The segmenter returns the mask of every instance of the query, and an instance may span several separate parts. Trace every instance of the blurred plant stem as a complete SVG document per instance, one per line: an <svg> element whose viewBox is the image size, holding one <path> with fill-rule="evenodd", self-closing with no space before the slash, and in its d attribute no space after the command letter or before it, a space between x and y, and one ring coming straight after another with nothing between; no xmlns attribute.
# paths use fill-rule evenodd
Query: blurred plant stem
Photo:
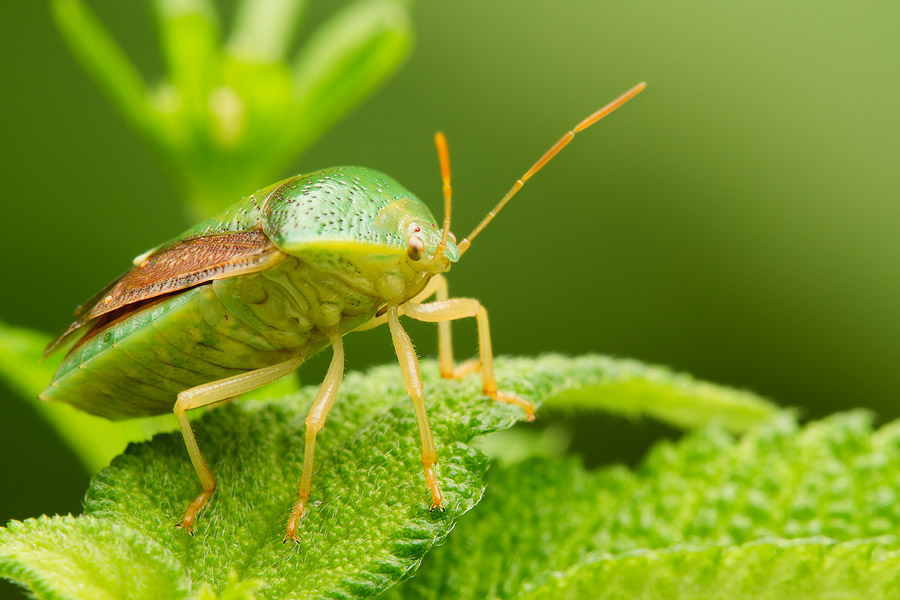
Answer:
<svg viewBox="0 0 900 600"><path fill-rule="evenodd" d="M217 12L210 0L152 0L167 74L155 85L148 84L90 9L80 0L53 0L55 19L69 46L124 118L163 155L180 182L193 219L207 217L278 178L285 166L393 72L408 54L412 33L406 3L399 0L358 0L341 10L310 35L292 57L288 57L307 3L302 0L242 0L238 5L229 35L224 35Z"/></svg>

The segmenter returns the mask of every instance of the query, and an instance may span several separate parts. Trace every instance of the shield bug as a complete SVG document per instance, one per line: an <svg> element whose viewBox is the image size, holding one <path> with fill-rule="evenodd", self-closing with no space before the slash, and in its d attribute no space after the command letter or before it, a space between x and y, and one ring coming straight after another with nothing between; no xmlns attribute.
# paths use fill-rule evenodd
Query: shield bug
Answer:
<svg viewBox="0 0 900 600"><path fill-rule="evenodd" d="M316 439L338 394L344 367L344 334L388 323L406 387L414 403L422 444L422 462L432 508L441 508L442 494L433 470L436 455L426 412L417 356L399 319L401 315L439 325L439 363L442 376L453 379L480 370L484 393L494 400L518 404L532 420L534 408L530 402L499 390L495 379L487 313L476 299L450 298L443 274L468 250L473 240L517 192L576 135L645 89L642 82L568 131L513 186L481 223L458 244L450 231L451 199L449 155L443 134L435 136L443 182L444 216L441 227L419 199L385 174L359 167L332 168L292 177L263 189L162 245L136 258L133 267L77 310L74 322L46 349L47 354L71 338L77 339L41 398L65 403L112 420L148 416L173 410L203 490L187 507L180 525L189 531L217 488L215 479L199 448L187 418L187 411L238 396L293 372L309 357L331 345L333 355L328 371L305 420L305 453L297 499L287 524L285 540L295 538L310 495ZM449 321L469 317L477 318L480 358L455 367L450 342Z"/></svg>

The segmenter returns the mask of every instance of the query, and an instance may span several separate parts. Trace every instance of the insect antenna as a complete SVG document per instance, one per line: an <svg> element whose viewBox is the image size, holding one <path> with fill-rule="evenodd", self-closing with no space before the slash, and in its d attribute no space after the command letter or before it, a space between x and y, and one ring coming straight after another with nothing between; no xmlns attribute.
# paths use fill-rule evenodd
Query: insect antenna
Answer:
<svg viewBox="0 0 900 600"><path fill-rule="evenodd" d="M464 254L470 246L472 241L500 211L506 204L524 185L531 177L541 169L553 158L574 138L575 134L589 127L613 111L638 94L647 86L643 81L632 88L613 101L583 120L565 134L519 179L515 183L494 208L486 216L472 232L458 244L460 255ZM445 195L449 187L448 179L445 179Z"/></svg>
<svg viewBox="0 0 900 600"><path fill-rule="evenodd" d="M437 150L443 183L444 211L442 234L441 240L434 254L434 259L440 259L443 255L445 251L448 238L450 233L451 211L452 203L451 199L452 195L452 191L450 181L451 174L450 170L449 153L446 139L443 133L439 131L435 135L435 143Z"/></svg>

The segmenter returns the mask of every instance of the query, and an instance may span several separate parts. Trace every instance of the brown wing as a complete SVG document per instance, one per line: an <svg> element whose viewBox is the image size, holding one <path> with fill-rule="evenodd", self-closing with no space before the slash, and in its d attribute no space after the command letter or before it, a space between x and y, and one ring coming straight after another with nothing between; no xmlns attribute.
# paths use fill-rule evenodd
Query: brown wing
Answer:
<svg viewBox="0 0 900 600"><path fill-rule="evenodd" d="M155 251L76 310L74 322L44 349L45 357L83 326L97 318L127 306L214 280L263 270L286 258L261 230L198 237L174 243Z"/></svg>

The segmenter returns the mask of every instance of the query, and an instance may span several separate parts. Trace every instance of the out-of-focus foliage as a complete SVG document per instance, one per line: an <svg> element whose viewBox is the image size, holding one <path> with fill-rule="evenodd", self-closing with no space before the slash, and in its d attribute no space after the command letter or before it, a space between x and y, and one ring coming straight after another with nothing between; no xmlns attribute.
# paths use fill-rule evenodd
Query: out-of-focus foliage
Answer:
<svg viewBox="0 0 900 600"><path fill-rule="evenodd" d="M868 414L845 413L802 427L787 413L737 440L716 427L690 434L680 442L659 444L635 472L616 466L589 473L571 458L539 458L493 469L488 475L486 497L475 512L464 518L446 544L427 555L417 577L386 594L394 600L509 598L641 598L645 599L758 598L785 600L792 598L893 598L900 583L900 513L895 486L900 469L900 425L896 422L874 431Z"/></svg>
<svg viewBox="0 0 900 600"><path fill-rule="evenodd" d="M161 151L186 186L195 217L207 216L235 202L236 190L248 191L269 184L291 160L395 70L407 54L412 37L405 4L398 0L359 0L343 9L310 36L292 58L288 57L307 2L303 0L244 0L239 3L229 33L224 32L212 0L157 0L153 2L167 73L157 85L149 85L82 0L53 0L54 15L71 48L130 124Z"/></svg>
<svg viewBox="0 0 900 600"><path fill-rule="evenodd" d="M49 336L23 328L12 327L0 321L0 379L16 390L21 398L38 412L66 443L88 472L94 473L123 451L129 442L149 439L154 433L176 429L176 424L170 415L126 421L109 421L80 411L66 404L39 400L38 396L50 380L59 362L59 354L43 360L42 352L50 340ZM296 390L297 380L293 377L287 377L244 397L251 398L264 394L287 394Z"/></svg>
<svg viewBox="0 0 900 600"><path fill-rule="evenodd" d="M0 378L17 391L23 400L29 403L56 431L78 457L88 471L95 472L107 464L112 457L121 452L129 441L144 439L161 428L166 428L166 423L159 419L149 419L138 421L112 422L89 415L67 405L39 401L38 396L50 380L60 360L51 358L42 363L41 356L44 348L50 340L49 336L22 328L16 328L0 322Z"/></svg>

